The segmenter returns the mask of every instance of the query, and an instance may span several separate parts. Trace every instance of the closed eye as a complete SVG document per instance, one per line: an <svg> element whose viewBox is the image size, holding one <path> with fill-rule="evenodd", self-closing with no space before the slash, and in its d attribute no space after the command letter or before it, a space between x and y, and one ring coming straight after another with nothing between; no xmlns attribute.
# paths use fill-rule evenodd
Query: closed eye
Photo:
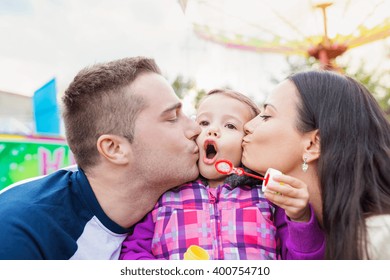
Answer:
<svg viewBox="0 0 390 280"><path fill-rule="evenodd" d="M173 112L170 117L171 118L167 119L167 121L173 123L178 121L179 120L179 116L177 112Z"/></svg>
<svg viewBox="0 0 390 280"><path fill-rule="evenodd" d="M266 121L267 119L271 117L272 116L266 115L260 115L258 116L264 120L262 121Z"/></svg>
<svg viewBox="0 0 390 280"><path fill-rule="evenodd" d="M178 117L176 116L173 117L167 120L169 122L174 122L178 121Z"/></svg>

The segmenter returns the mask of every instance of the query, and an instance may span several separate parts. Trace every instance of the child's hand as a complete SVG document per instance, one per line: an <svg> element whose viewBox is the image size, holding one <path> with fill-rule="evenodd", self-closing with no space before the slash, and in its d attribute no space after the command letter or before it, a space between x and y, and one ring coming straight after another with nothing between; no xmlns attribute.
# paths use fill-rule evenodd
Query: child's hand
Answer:
<svg viewBox="0 0 390 280"><path fill-rule="evenodd" d="M305 183L293 177L285 175L275 175L273 178L275 182L278 182L278 184L268 184L265 193L265 197L270 201L276 205L284 209L287 215L291 220L301 222L308 222L311 216L309 204L309 194L307 186Z"/></svg>

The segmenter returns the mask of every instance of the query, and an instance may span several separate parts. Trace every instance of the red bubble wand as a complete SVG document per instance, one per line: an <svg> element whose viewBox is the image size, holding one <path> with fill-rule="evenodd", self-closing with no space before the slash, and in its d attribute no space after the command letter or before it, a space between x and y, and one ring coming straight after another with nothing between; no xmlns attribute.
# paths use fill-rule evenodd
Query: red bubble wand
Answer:
<svg viewBox="0 0 390 280"><path fill-rule="evenodd" d="M215 167L218 172L225 175L235 174L239 176L244 176L244 175L252 177L263 181L264 177L258 176L244 171L244 169L239 167L234 167L231 161L224 159L220 159L222 160L217 160L215 164Z"/></svg>
<svg viewBox="0 0 390 280"><path fill-rule="evenodd" d="M282 174L282 172L272 168L268 168L268 169L264 177L255 175L244 171L244 169L239 167L234 167L231 161L225 159L221 159L221 160L216 161L215 166L216 170L220 173L226 175L235 174L239 176L243 176L244 175L252 177L261 180L263 180L262 185L262 190L265 191L268 184L269 183L274 182L272 183L282 184L282 182L276 182L273 180L273 176Z"/></svg>

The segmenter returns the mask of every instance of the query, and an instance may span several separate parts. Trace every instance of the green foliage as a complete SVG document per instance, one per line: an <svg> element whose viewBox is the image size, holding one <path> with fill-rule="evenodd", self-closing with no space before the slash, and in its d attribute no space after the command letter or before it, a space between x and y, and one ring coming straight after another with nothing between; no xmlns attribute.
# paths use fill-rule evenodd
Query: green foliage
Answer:
<svg viewBox="0 0 390 280"><path fill-rule="evenodd" d="M196 83L193 79L189 78L184 78L183 76L179 75L179 77L178 75L174 81L173 80L172 86L179 98L182 99L188 94L193 91L197 92L193 100L195 108L198 106L199 102L207 92L203 89L198 88Z"/></svg>
<svg viewBox="0 0 390 280"><path fill-rule="evenodd" d="M362 61L357 69L353 71L347 67L343 67L344 72L348 75L356 79L366 86L368 90L372 93L388 117L390 119L390 72L380 72L377 70L373 72L367 72L364 67L364 62Z"/></svg>
<svg viewBox="0 0 390 280"><path fill-rule="evenodd" d="M197 91L197 95L196 95L194 100L195 108L198 108L198 106L202 98L206 95L206 91L202 89L201 89Z"/></svg>
<svg viewBox="0 0 390 280"><path fill-rule="evenodd" d="M173 80L172 86L175 91L175 92L180 99L183 99L186 94L187 94L189 90L196 88L196 82L191 79L185 79L183 76L179 75L179 77L178 75L174 81Z"/></svg>
<svg viewBox="0 0 390 280"><path fill-rule="evenodd" d="M366 86L376 99L390 120L390 73L387 71L382 71L377 70L373 72L369 72L365 69L365 65L364 61L361 61L359 66L355 69L353 69L347 66L339 66L340 71L349 76L354 78L359 81L365 86ZM311 57L307 58L301 58L297 59L295 58L287 57L286 61L288 65L288 69L284 72L286 77L281 78L283 79L293 73L313 69L319 69L320 67L318 61ZM278 83L281 79L271 78L272 82Z"/></svg>

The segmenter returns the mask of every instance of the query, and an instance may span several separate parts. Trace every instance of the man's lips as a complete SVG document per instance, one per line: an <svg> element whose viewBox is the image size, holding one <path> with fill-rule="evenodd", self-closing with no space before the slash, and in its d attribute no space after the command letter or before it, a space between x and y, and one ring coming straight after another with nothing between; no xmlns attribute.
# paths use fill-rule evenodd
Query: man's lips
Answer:
<svg viewBox="0 0 390 280"><path fill-rule="evenodd" d="M195 154L199 154L199 146L198 148L197 144L193 150L194 155Z"/></svg>

